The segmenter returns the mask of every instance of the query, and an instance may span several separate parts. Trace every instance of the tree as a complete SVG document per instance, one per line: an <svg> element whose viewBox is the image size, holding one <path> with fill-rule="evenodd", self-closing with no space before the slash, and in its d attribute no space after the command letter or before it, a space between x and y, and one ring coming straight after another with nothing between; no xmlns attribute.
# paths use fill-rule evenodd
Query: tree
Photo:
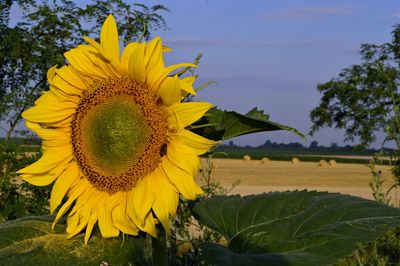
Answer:
<svg viewBox="0 0 400 266"><path fill-rule="evenodd" d="M120 35L122 42L151 38L150 30L161 29L166 29L166 24L164 19L158 12L169 10L160 4L152 7L137 4L133 5L128 4L121 0L95 0L84 8L77 6L73 1L65 0L60 1L8 0L0 3L0 76L1 80L0 97L0 121L6 134L6 144L21 120L21 115L48 86L46 76L47 71L51 65L61 65L65 63L63 53L82 42L82 37L91 33L98 34L99 27L91 27L93 19L96 25L101 25L99 21L103 22L109 13L113 13L119 23ZM25 18L14 27L9 27L10 9L13 4L18 6L23 10Z"/></svg>
<svg viewBox="0 0 400 266"><path fill-rule="evenodd" d="M318 148L318 142L316 141L312 141L309 146L310 149L314 149Z"/></svg>
<svg viewBox="0 0 400 266"><path fill-rule="evenodd" d="M353 65L344 69L340 72L338 77L332 79L328 82L318 85L317 89L322 95L319 106L311 111L310 116L313 123L310 134L312 134L324 127L333 127L345 129L345 140L353 140L358 137L362 147L366 147L376 140L376 132L383 131L386 135L385 141L394 140L400 148L399 137L399 105L400 97L398 89L400 82L400 24L394 26L392 33L392 41L378 45L372 44L362 44L360 52L362 63L358 65Z"/></svg>

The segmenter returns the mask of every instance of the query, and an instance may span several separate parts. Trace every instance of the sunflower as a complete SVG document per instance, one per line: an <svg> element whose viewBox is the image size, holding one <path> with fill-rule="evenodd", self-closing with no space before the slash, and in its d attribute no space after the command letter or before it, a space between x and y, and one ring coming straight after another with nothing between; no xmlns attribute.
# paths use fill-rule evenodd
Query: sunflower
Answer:
<svg viewBox="0 0 400 266"><path fill-rule="evenodd" d="M189 94L196 95L192 85L196 77L190 76L181 79L171 73L180 68L197 66L187 63L165 66L162 53L170 50L162 46L162 40L158 37L147 43L134 42L127 45L121 55L116 23L113 16L109 15L100 31L100 44L89 37L84 37L87 45L80 45L64 54L68 64L59 68L53 66L48 71L49 90L44 92L32 108L23 113L26 125L42 139L43 156L36 162L18 171L23 180L35 185L44 186L55 182L51 191L50 208L51 214L61 205L54 220L53 227L69 210L66 230L70 239L86 228L84 240L86 244L97 222L103 237L117 237L120 232L136 236L140 230L157 237L156 224L160 222L168 233L170 216L175 215L180 194L187 199L193 199L203 191L193 180L201 165L199 155L203 154L217 143L187 130L188 126L201 118L213 105L205 102L182 102L183 97Z"/></svg>

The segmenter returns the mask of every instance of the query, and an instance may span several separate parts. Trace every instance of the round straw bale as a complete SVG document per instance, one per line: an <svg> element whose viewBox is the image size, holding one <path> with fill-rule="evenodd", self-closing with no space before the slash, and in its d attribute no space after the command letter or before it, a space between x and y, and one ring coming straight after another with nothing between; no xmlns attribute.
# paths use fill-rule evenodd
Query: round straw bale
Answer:
<svg viewBox="0 0 400 266"><path fill-rule="evenodd" d="M299 164L300 162L299 158L295 157L293 158L292 159L292 164Z"/></svg>
<svg viewBox="0 0 400 266"><path fill-rule="evenodd" d="M248 155L245 155L243 158L243 160L248 161L252 160L250 159L252 158Z"/></svg>
<svg viewBox="0 0 400 266"><path fill-rule="evenodd" d="M327 164L326 160L320 160L318 164L320 166L326 166Z"/></svg>
<svg viewBox="0 0 400 266"><path fill-rule="evenodd" d="M336 161L332 159L332 160L329 161L330 166L336 166L337 162Z"/></svg>
<svg viewBox="0 0 400 266"><path fill-rule="evenodd" d="M261 161L263 164L264 162L264 164L269 162L271 160L267 157L263 157Z"/></svg>

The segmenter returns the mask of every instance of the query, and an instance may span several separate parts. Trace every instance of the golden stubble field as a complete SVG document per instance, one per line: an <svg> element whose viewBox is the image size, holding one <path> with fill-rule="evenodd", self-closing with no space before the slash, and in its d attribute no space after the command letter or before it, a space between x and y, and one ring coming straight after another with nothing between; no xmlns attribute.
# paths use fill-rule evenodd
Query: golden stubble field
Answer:
<svg viewBox="0 0 400 266"><path fill-rule="evenodd" d="M241 183L232 190L230 194L239 194L243 195L254 194L273 191L300 190L306 189L313 190L335 192L357 196L373 200L372 191L369 186L369 182L372 176L368 167L362 164L343 164L339 163L334 166L320 166L315 162L301 162L297 164L287 161L270 161L264 164L259 160L246 161L237 159L212 159L215 168L211 176L225 187L230 187L231 184L240 179ZM377 169L382 171L383 176L386 180L385 187L389 187L393 182L390 173L389 166L377 166ZM392 197L396 196L393 192Z"/></svg>

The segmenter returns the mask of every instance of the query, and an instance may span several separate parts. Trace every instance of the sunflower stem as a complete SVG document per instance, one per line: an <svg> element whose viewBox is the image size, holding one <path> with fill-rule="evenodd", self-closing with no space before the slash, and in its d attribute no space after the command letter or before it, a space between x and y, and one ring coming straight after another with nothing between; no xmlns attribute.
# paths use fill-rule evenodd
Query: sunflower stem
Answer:
<svg viewBox="0 0 400 266"><path fill-rule="evenodd" d="M152 238L152 242L153 260L153 265L156 266L164 266L168 265L168 258L166 242L166 233L163 227L161 226L160 225L157 229L158 233L158 237L156 238Z"/></svg>

